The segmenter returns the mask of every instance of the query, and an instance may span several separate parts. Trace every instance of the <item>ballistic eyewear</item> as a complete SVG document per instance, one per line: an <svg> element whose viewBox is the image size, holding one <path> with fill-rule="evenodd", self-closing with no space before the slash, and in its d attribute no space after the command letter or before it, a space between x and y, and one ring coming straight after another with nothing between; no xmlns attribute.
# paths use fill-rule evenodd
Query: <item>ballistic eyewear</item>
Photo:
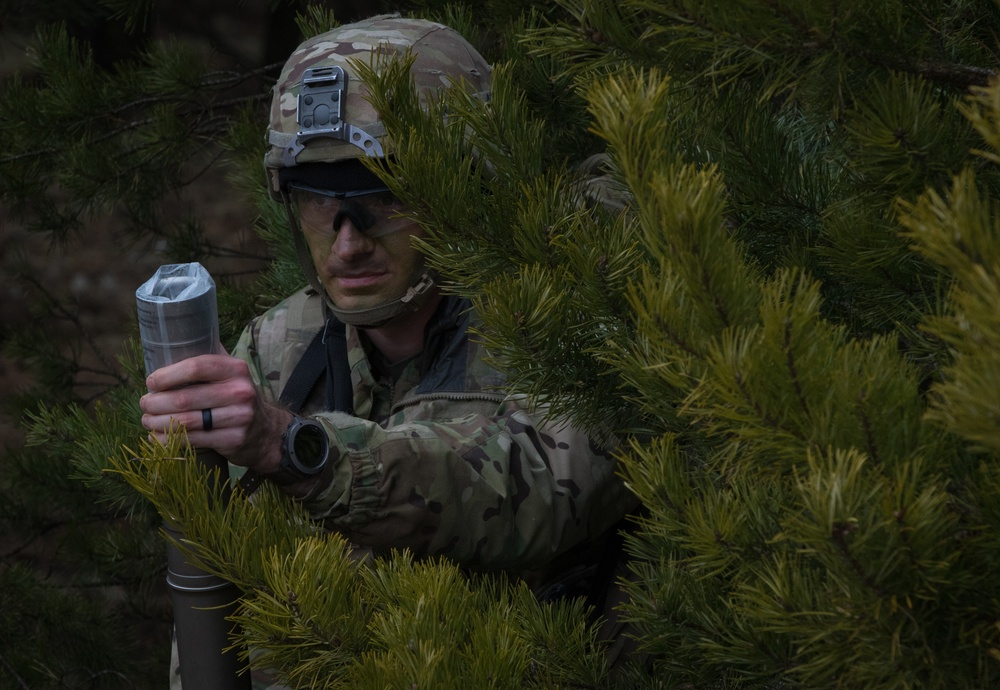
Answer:
<svg viewBox="0 0 1000 690"><path fill-rule="evenodd" d="M404 214L405 208L401 201L385 188L340 192L312 187L296 183L289 183L288 191L291 204L297 218L303 229L330 236L335 236L345 219L349 219L354 227L370 238L376 238L402 229L413 221Z"/></svg>

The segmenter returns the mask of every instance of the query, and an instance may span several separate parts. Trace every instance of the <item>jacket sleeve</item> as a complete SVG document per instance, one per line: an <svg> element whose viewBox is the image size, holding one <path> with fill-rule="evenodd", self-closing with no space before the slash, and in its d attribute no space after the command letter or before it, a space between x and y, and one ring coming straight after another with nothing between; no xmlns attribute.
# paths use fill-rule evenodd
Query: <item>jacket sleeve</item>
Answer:
<svg viewBox="0 0 1000 690"><path fill-rule="evenodd" d="M470 414L461 418L428 422L414 421L388 427L340 413L324 413L316 416L327 429L331 440L332 481L305 501L312 515L360 544L378 549L407 548L420 555L444 555L464 565L482 568L528 568L543 565L577 544L599 536L625 514L627 496L621 479L616 476L614 457L573 426L541 425L515 401L507 401L491 414Z"/></svg>
<svg viewBox="0 0 1000 690"><path fill-rule="evenodd" d="M545 416L530 412L523 399L481 395L444 393L421 396L394 416L393 423L385 425L342 413L310 413L327 428L332 454L325 479L312 494L302 499L313 517L359 545L382 551L407 548L418 555L443 555L463 565L478 568L526 569L542 566L578 544L598 537L622 518L633 501L616 471L616 459L608 447L572 425L539 421ZM262 366L258 339L263 320L269 320L265 331L285 332L285 314L280 308L250 324L233 353L248 362L255 383L269 402L277 400L280 374Z"/></svg>

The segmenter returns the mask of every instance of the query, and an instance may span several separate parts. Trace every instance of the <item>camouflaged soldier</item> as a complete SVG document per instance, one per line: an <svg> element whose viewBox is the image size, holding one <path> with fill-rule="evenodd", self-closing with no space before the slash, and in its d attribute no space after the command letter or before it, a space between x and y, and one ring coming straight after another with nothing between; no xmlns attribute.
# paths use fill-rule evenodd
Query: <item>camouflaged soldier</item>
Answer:
<svg viewBox="0 0 1000 690"><path fill-rule="evenodd" d="M162 437L173 419L186 425L191 444L218 450L242 473L244 482L273 481L306 505L316 520L375 553L406 548L418 555L443 555L471 569L502 569L520 574L544 590L585 595L575 576L590 573L603 536L625 514L628 500L610 453L569 423L547 423L527 402L504 391L504 377L485 363L480 346L468 336L475 317L467 301L442 294L412 240L423 232L381 180L361 164L361 157L385 157L392 153L379 117L367 99L367 85L357 76L354 60L379 61L406 54L413 56L411 73L422 100L454 84L488 98L490 69L481 56L451 28L425 21L383 16L345 26L305 41L290 57L274 90L265 164L270 192L286 206L309 286L250 323L233 354L195 357L154 372L141 403L146 428Z"/></svg>

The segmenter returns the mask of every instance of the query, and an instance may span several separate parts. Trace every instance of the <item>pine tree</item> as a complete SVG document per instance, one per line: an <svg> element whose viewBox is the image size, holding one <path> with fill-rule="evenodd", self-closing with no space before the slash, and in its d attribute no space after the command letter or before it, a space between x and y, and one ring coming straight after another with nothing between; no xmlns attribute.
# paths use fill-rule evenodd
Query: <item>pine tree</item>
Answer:
<svg viewBox="0 0 1000 690"><path fill-rule="evenodd" d="M982 688L997 683L997 611L988 576L995 561L997 354L997 120L996 49L990 33L999 16L993 3L683 3L562 3L574 19L525 32L529 55L557 59L587 104L591 130L605 143L610 187L631 201L620 216L579 209L580 184L568 163L560 168L543 159L560 123L532 119L520 90L529 79L522 63L498 71L489 109L467 101L449 107L473 134L469 148L432 117L401 122L419 132L397 158L398 189L433 232L427 248L458 291L474 296L485 321L484 337L519 385L594 426L609 420L629 439L622 469L647 511L629 542L633 575L627 607L661 687ZM435 168L457 171L451 179L429 175L428 129L447 139ZM469 175L460 162L477 155L482 175Z"/></svg>
<svg viewBox="0 0 1000 690"><path fill-rule="evenodd" d="M112 457L117 472L163 513L178 516L204 565L243 588L242 639L298 687L986 688L1000 675L1000 611L990 576L997 566L1000 355L1000 220L1000 84L996 80L1000 8L985 0L940 3L759 1L567 0L546 15L510 4L432 9L477 40L497 63L489 105L454 94L431 113L407 106L405 69L387 70L377 79L395 107L386 124L396 144L392 185L427 229L426 251L453 291L471 297L484 320L481 336L518 391L533 395L595 430L612 429L621 439L621 469L644 506L628 539L627 615L635 627L642 664L611 677L578 601L540 605L520 585L400 556L358 564L335 535L317 533L295 506L266 488L254 503L211 501L194 464L173 462L182 447L156 447L94 419L66 435L105 439L89 446ZM275 241L281 234L281 216L260 195L262 225ZM126 393L112 407L123 420L135 418ZM277 296L287 284L274 280L258 292Z"/></svg>
<svg viewBox="0 0 1000 690"><path fill-rule="evenodd" d="M263 266L259 252L238 239L207 234L205 220L182 212L191 202L191 182L224 176L219 160L234 160L220 140L230 133L229 151L239 149L241 112L266 108L265 67L238 62L247 55L202 50L205 40L168 43L164 34L190 32L177 26L169 9L148 3L56 3L36 7L17 1L0 3L4 71L0 97L0 196L4 216L0 268L7 292L0 329L4 373L15 370L31 385L19 388L5 380L2 414L27 423L26 445L8 441L0 465L0 688L121 688L163 685L167 672L170 618L163 585L164 550L158 513L121 481L108 479L108 459L135 438L141 375L132 351L120 352L118 342L135 332L134 313L122 308L118 330L110 335L96 330L93 315L97 301L134 305L134 288L162 262L201 260L219 270L236 324L253 312L253 300L240 297L225 275ZM124 299L94 281L79 291L63 268L87 254L106 266L105 275ZM259 128L245 129L248 150L258 146ZM121 248L104 255L91 253L94 244ZM254 167L240 167L232 176L252 179Z"/></svg>

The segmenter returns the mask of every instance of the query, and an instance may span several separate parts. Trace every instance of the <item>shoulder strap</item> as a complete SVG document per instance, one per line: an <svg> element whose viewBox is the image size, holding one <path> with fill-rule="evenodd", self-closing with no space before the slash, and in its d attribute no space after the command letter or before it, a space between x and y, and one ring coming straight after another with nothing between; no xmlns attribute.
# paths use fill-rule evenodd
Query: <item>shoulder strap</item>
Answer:
<svg viewBox="0 0 1000 690"><path fill-rule="evenodd" d="M300 413L310 393L319 379L327 368L327 356L325 344L326 327L318 331L306 349L289 378L279 397L279 402L295 413Z"/></svg>
<svg viewBox="0 0 1000 690"><path fill-rule="evenodd" d="M323 328L316 333L289 377L279 397L279 401L293 412L297 413L302 410L311 392L324 374L326 379L326 409L330 411L339 411L351 413L353 409L353 390L347 353L345 325L332 316L328 316Z"/></svg>
<svg viewBox="0 0 1000 690"><path fill-rule="evenodd" d="M326 401L328 410L353 414L353 388L346 344L346 325L330 315L327 325L330 340L326 349L327 353L327 363L326 372L327 376Z"/></svg>

